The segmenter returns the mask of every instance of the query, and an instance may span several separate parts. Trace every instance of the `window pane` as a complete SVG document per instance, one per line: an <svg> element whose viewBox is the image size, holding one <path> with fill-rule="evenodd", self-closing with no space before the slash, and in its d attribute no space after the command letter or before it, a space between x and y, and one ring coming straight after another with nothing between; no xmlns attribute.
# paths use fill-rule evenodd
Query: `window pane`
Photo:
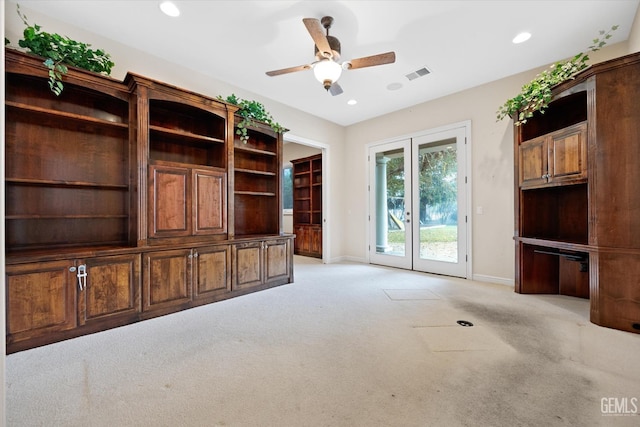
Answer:
<svg viewBox="0 0 640 427"><path fill-rule="evenodd" d="M457 232L457 162L455 141L450 143L446 140L438 143L424 144L419 147L419 168L420 214L420 258L441 261L458 263Z"/></svg>
<svg viewBox="0 0 640 427"><path fill-rule="evenodd" d="M283 168L283 209L293 209L293 192L292 194L293 182L292 176L293 174L293 170L292 166L288 166Z"/></svg>

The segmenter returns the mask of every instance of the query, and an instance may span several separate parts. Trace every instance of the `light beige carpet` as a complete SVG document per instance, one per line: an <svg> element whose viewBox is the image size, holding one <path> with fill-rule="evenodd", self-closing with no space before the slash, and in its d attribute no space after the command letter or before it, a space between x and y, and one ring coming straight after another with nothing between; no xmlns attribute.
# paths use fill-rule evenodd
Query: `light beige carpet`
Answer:
<svg viewBox="0 0 640 427"><path fill-rule="evenodd" d="M8 426L486 426L639 426L640 418L634 413L621 414L622 404L640 398L640 336L596 326L588 322L588 301L560 296L528 296L516 294L508 287L354 263L324 265L312 259L295 257L296 283L104 332L10 355L6 360ZM456 323L460 319L474 324L467 328Z"/></svg>

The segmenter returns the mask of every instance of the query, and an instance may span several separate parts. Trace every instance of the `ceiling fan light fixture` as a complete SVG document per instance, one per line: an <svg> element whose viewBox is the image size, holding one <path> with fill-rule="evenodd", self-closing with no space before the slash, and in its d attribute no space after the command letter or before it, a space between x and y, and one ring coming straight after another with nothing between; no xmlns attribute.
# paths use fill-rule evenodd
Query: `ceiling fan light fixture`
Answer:
<svg viewBox="0 0 640 427"><path fill-rule="evenodd" d="M340 78L342 70L341 66L332 60L326 59L318 62L313 66L314 75L318 81L322 83L327 89L327 81L329 86Z"/></svg>

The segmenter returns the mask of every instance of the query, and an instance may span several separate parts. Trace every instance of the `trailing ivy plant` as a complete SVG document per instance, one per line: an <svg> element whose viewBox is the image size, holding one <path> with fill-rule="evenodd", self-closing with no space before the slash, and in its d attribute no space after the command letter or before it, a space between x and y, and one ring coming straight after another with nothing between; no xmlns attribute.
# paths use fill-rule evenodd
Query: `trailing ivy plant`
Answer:
<svg viewBox="0 0 640 427"><path fill-rule="evenodd" d="M28 49L33 53L45 58L44 64L49 70L49 87L55 95L59 95L63 90L62 76L68 72L67 64L90 71L109 75L114 64L109 54L100 49L94 50L88 48L92 45L75 41L67 37L42 31L39 25L29 25L26 15L22 14L18 5L16 11L26 26L23 33L24 39L19 40L19 46Z"/></svg>
<svg viewBox="0 0 640 427"><path fill-rule="evenodd" d="M581 52L569 60L555 63L539 74L530 82L522 86L520 95L508 100L497 110L497 121L501 120L507 117L513 117L517 112L518 116L513 120L516 126L524 124L537 111L544 112L552 98L552 88L558 84L570 79L574 78L575 74L588 67L587 63L589 59L588 52L594 52L602 48L611 37L611 33L619 28L616 24L608 31L601 30L598 38L594 39L587 52Z"/></svg>
<svg viewBox="0 0 640 427"><path fill-rule="evenodd" d="M275 122L270 113L266 111L264 105L256 101L240 99L234 93L224 98L218 95L218 99L237 106L240 107L236 114L243 118L236 125L236 134L240 136L240 140L245 144L249 138L247 130L247 127L252 125L256 122L262 122L268 124L275 132L280 133L284 132L284 128L279 123Z"/></svg>

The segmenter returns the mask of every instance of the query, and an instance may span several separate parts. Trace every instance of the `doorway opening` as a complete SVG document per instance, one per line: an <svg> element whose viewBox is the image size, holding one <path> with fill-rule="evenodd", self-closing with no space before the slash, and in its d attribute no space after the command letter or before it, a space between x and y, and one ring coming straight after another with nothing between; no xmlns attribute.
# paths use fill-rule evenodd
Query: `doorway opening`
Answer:
<svg viewBox="0 0 640 427"><path fill-rule="evenodd" d="M285 134L283 148L283 193L289 192L289 194L283 194L283 201L290 198L290 207L285 206L283 202L283 232L296 234L296 244L300 245L303 240L313 241L316 251L314 255L307 253L302 256L310 256L321 259L323 263L327 263L330 258L329 236L327 231L328 223L329 202L326 196L330 178L328 170L329 148L327 144L288 134ZM320 156L314 163L310 162L309 176L299 172L297 177L295 174L292 160ZM300 228L294 229L294 215L299 219L309 218L308 222L314 224L314 235L305 237L304 233L306 229ZM311 206L312 191L315 203ZM302 181L307 177L309 181ZM302 193L309 192L308 196ZM317 251L319 246L319 256Z"/></svg>

